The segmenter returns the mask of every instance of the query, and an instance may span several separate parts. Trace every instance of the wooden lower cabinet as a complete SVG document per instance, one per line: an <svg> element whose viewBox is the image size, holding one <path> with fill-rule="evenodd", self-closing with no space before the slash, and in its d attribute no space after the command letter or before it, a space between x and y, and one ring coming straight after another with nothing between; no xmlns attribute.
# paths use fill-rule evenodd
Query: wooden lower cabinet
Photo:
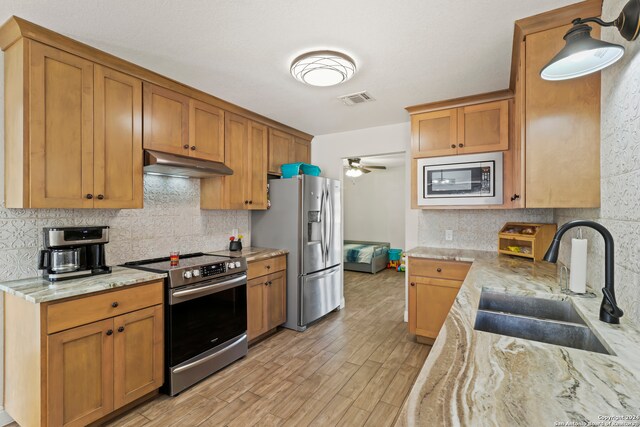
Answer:
<svg viewBox="0 0 640 427"><path fill-rule="evenodd" d="M277 261L272 264L277 268L282 268L282 270L272 273L252 278L247 282L247 311L248 339L251 341L259 337L272 330L286 321L286 264ZM258 261L248 265L251 272L252 264L262 264L266 261ZM285 256L273 258L274 261Z"/></svg>
<svg viewBox="0 0 640 427"><path fill-rule="evenodd" d="M426 342L431 343L435 340L454 302L458 292L470 267L470 263L416 258L409 257L409 281L408 302L409 332L421 338Z"/></svg>
<svg viewBox="0 0 640 427"><path fill-rule="evenodd" d="M7 340L5 350L6 388L6 410L22 427L39 426L84 426L108 415L112 412L160 388L163 383L164 331L162 298L163 294L163 282L158 281L129 288L71 300L34 304L12 295L5 295L5 333ZM59 323L52 323L47 313L56 311L56 307L70 307L70 303L86 300L88 305L100 304L101 299L127 302L126 298L134 289L139 297L136 301L136 308L129 312L108 315L98 307L89 311L95 313L93 318L82 317L84 323L70 321L74 326L51 334L46 331L56 330ZM74 316L74 312L63 309L70 316Z"/></svg>

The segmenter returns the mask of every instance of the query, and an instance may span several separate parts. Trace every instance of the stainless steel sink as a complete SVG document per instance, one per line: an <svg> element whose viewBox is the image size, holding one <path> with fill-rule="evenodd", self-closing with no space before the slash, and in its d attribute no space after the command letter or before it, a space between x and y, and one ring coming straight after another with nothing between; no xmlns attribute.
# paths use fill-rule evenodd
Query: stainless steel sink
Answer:
<svg viewBox="0 0 640 427"><path fill-rule="evenodd" d="M559 301L530 297L511 295L483 290L475 323L474 328L476 330L578 349L605 354L611 354L584 321L569 301Z"/></svg>

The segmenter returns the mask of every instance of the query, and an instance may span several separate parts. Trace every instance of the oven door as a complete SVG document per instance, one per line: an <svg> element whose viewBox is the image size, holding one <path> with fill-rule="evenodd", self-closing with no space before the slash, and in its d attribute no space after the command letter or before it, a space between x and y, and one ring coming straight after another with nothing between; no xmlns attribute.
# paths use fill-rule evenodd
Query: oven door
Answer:
<svg viewBox="0 0 640 427"><path fill-rule="evenodd" d="M175 366L247 332L246 273L238 275L204 282L179 288L170 289L167 310L167 331L169 338L167 344L167 362L170 367Z"/></svg>
<svg viewBox="0 0 640 427"><path fill-rule="evenodd" d="M502 183L502 152L474 155L465 155L422 159L418 160L419 175L418 190L418 204L423 206L470 205L503 204Z"/></svg>

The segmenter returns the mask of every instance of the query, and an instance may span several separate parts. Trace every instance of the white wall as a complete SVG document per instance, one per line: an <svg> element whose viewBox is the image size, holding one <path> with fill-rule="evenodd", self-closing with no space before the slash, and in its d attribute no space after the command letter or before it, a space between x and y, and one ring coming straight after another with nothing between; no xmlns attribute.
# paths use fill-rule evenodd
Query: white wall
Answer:
<svg viewBox="0 0 640 427"><path fill-rule="evenodd" d="M640 248L640 41L628 42L623 39L615 28L603 28L601 39L625 46L625 55L620 61L602 72L601 109L601 209L555 209L555 220L559 225L574 219L589 219L597 221L609 229L615 240L615 287L617 299L625 313L620 322L634 322L640 325L640 263L638 257ZM584 236L589 240L588 263L588 281L593 289L601 289L604 283L604 241L595 231L584 228ZM627 0L606 0L603 5L603 17L615 17L626 4ZM568 264L570 259L570 238L576 234L570 231L561 244L560 261Z"/></svg>
<svg viewBox="0 0 640 427"><path fill-rule="evenodd" d="M404 248L405 234L405 203L405 169L404 165L397 167L389 167L385 170L376 170L356 178L343 177L344 192L344 240L359 240L383 242L389 242L393 248Z"/></svg>

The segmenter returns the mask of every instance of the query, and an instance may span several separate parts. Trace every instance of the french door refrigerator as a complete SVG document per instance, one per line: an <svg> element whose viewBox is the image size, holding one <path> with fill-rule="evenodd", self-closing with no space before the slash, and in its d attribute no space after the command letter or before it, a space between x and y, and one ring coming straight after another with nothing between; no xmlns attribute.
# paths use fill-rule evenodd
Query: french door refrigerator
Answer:
<svg viewBox="0 0 640 427"><path fill-rule="evenodd" d="M340 181L315 176L301 175L294 178L269 180L271 208L265 211L252 211L251 234L252 246L287 249L289 252L287 270L287 320L284 327L304 332L307 325L339 307L341 303L343 283L341 266L342 260L342 241Z"/></svg>

